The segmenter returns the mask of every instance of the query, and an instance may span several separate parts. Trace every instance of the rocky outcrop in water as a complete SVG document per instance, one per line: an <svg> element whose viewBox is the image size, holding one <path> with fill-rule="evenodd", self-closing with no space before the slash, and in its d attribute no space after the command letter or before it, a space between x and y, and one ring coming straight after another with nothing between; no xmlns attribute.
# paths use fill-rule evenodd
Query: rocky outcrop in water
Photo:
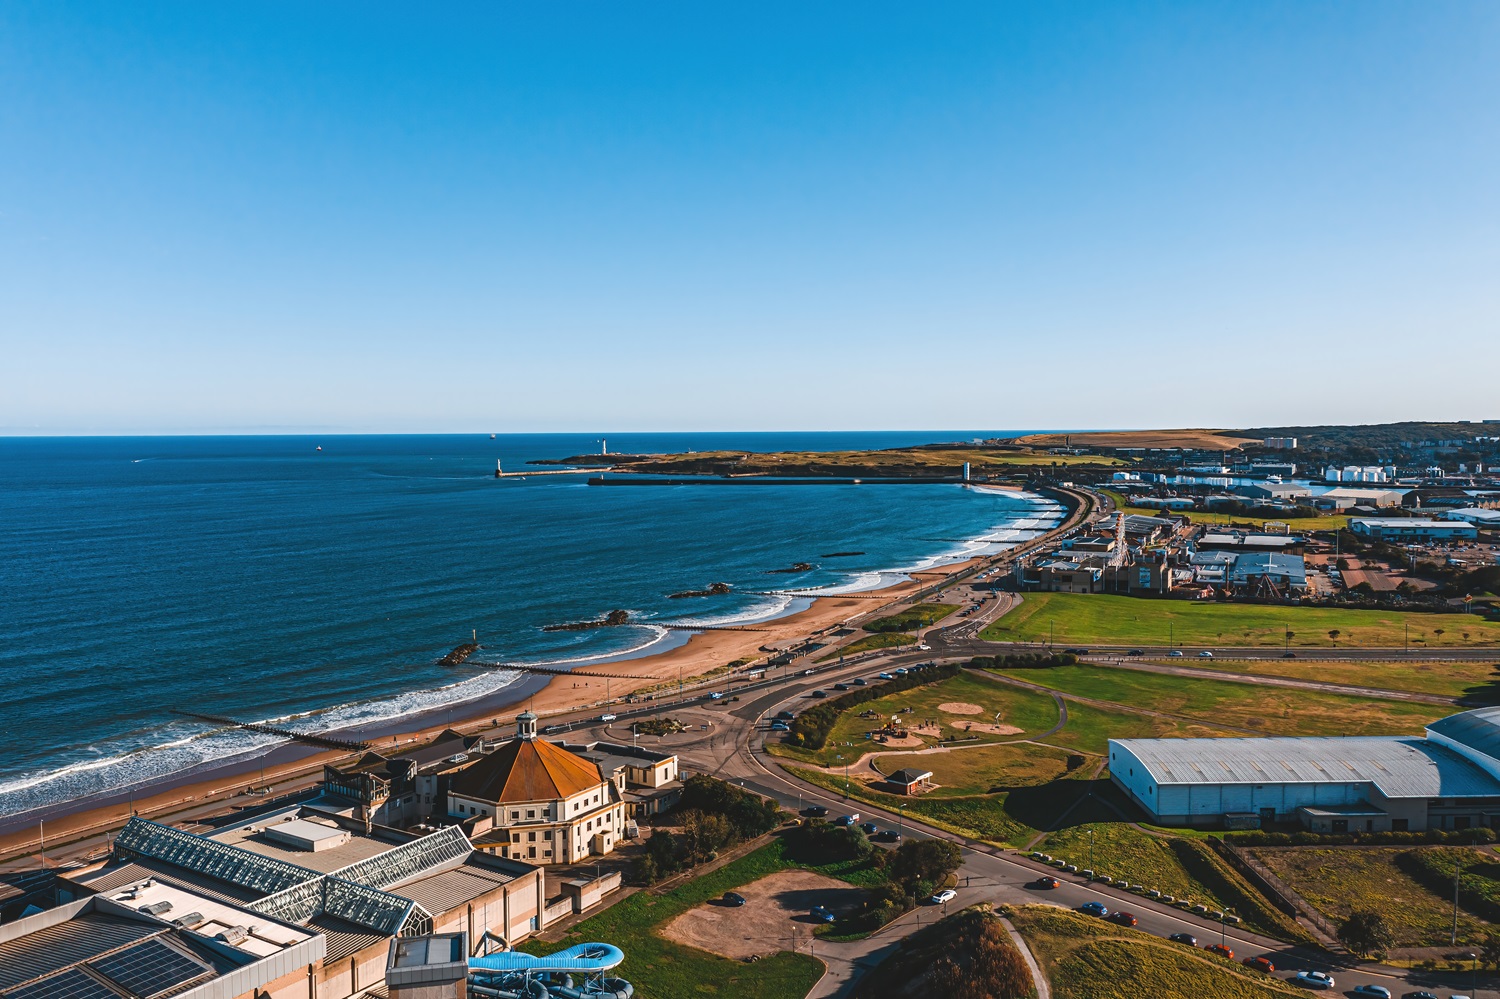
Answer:
<svg viewBox="0 0 1500 999"><path fill-rule="evenodd" d="M703 597L725 595L731 592L731 585L724 582L716 582L710 584L706 589L685 591L669 594L669 599L675 599L695 597Z"/></svg>
<svg viewBox="0 0 1500 999"><path fill-rule="evenodd" d="M588 630L598 628L620 626L628 624L630 620L629 612L622 610L613 610L602 619L591 621L558 624L545 626L542 630L546 632L577 631Z"/></svg>
<svg viewBox="0 0 1500 999"><path fill-rule="evenodd" d="M787 568L779 569L767 570L767 573L774 574L790 574L806 572L817 568L817 566L809 563L802 562L798 562Z"/></svg>

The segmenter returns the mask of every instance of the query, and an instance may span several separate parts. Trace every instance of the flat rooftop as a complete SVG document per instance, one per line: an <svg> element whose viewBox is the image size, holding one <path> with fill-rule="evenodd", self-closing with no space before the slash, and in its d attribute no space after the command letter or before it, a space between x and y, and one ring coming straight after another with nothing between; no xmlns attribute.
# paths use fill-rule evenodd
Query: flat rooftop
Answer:
<svg viewBox="0 0 1500 999"><path fill-rule="evenodd" d="M313 819L302 818L289 822L276 821L280 817L268 817L265 821L224 829L211 834L208 838L265 856L291 863L316 872L327 874L395 848L401 844L367 836L361 832L338 829ZM320 827L334 831L348 831L350 838L345 842L332 848L315 851L302 849L273 839L263 830L285 824L295 832L306 826Z"/></svg>

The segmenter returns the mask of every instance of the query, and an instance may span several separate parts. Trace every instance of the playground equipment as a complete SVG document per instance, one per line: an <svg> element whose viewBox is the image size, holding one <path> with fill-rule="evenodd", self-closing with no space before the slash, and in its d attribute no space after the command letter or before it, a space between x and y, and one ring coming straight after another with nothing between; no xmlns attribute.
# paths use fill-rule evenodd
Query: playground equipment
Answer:
<svg viewBox="0 0 1500 999"><path fill-rule="evenodd" d="M541 957L510 950L469 958L469 992L492 999L632 999L634 986L622 979L606 977L605 973L619 965L624 959L623 951L613 945L602 943L584 943Z"/></svg>

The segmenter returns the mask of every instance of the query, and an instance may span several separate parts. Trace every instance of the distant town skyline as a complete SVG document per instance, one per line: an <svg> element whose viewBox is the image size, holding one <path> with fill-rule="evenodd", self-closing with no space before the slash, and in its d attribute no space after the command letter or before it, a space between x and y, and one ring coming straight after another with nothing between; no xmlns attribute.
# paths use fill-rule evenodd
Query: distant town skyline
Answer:
<svg viewBox="0 0 1500 999"><path fill-rule="evenodd" d="M1500 368L1499 9L1492 4L1344 3L769 5L733 12L696 6L457 4L436 13L356 4L117 5L64 1L0 6L0 433L589 432L786 429L1224 427L1496 418Z"/></svg>

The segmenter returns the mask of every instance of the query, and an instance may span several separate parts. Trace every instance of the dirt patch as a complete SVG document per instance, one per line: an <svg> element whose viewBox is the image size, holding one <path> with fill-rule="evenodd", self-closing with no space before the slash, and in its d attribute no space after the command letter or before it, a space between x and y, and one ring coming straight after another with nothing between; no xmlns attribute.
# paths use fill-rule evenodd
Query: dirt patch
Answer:
<svg viewBox="0 0 1500 999"><path fill-rule="evenodd" d="M942 738L942 733L941 726L936 723L924 723L918 725L912 726L909 731L917 735L927 736L931 738Z"/></svg>
<svg viewBox="0 0 1500 999"><path fill-rule="evenodd" d="M807 871L786 871L767 876L736 890L747 900L744 906L731 907L718 898L685 912L661 928L660 933L669 940L735 959L769 955L791 949L793 937L804 943L819 924L808 915L813 907L820 904L841 915L857 910L866 892L839 881Z"/></svg>
<svg viewBox="0 0 1500 999"><path fill-rule="evenodd" d="M984 707L968 702L945 702L938 705L939 710L947 713L969 715L984 713Z"/></svg>
<svg viewBox="0 0 1500 999"><path fill-rule="evenodd" d="M1023 733L1023 729L1008 725L965 721L955 726L966 732L977 732L998 735L1011 735Z"/></svg>
<svg viewBox="0 0 1500 999"><path fill-rule="evenodd" d="M905 737L886 737L879 741L881 745L894 748L917 748L924 747L926 744L923 740L914 736L909 736Z"/></svg>

